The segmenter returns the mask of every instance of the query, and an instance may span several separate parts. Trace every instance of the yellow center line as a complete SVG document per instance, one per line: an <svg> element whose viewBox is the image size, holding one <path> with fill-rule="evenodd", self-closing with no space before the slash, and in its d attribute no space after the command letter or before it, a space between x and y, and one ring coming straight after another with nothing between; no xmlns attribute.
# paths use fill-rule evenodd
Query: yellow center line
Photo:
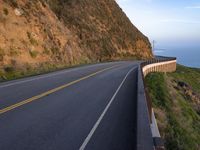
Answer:
<svg viewBox="0 0 200 150"><path fill-rule="evenodd" d="M96 75L100 73L115 67L119 66L120 65L116 65L108 68L103 69L88 75L81 78L73 81L71 82L58 87L45 92L38 95L32 97L25 100L23 100L20 102L7 107L2 109L0 109L0 115L14 109L26 104L27 104L39 99L48 95L56 92L65 88L69 86L77 83L81 81Z"/></svg>

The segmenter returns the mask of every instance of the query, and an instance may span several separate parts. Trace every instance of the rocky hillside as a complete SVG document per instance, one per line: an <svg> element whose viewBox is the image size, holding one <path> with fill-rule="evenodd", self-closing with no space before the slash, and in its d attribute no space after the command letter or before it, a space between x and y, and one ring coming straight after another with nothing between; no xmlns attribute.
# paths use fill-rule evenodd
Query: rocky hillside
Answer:
<svg viewBox="0 0 200 150"><path fill-rule="evenodd" d="M10 78L8 74L15 72L20 76L35 69L40 70L48 70L51 68L74 65L83 63L96 62L108 60L113 60L129 58L147 58L152 57L151 48L148 38L143 35L137 28L133 26L114 0L36 0L32 1L26 0L0 0L0 78L5 79Z"/></svg>
<svg viewBox="0 0 200 150"><path fill-rule="evenodd" d="M112 59L130 56L141 58L147 58L151 56L151 48L148 39L135 27L132 24L126 16L122 11L114 0L64 0L60 1L54 0L47 1L52 9L56 14L65 24L70 30L77 35L80 40L80 47L86 49L87 56L91 59L97 60Z"/></svg>

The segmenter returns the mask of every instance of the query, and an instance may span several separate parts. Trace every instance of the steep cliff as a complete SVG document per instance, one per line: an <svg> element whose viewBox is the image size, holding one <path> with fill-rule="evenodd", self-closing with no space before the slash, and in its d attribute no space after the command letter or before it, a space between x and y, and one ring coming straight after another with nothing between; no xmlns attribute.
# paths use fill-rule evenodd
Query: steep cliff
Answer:
<svg viewBox="0 0 200 150"><path fill-rule="evenodd" d="M34 69L39 70L48 70L52 68L92 62L97 62L105 60L115 60L125 58L148 58L152 56L150 44L147 37L146 37L135 27L131 23L114 0L36 0L32 1L26 0L0 0L0 78L10 78L7 74L12 74L12 72L17 72L19 76L26 74Z"/></svg>
<svg viewBox="0 0 200 150"><path fill-rule="evenodd" d="M56 14L64 23L71 31L77 35L80 41L80 47L86 49L85 53L86 52L89 59L96 60L115 59L117 58L128 57L147 58L152 56L151 51L151 47L149 42L147 38L133 25L114 0L47 0L47 1L52 9Z"/></svg>

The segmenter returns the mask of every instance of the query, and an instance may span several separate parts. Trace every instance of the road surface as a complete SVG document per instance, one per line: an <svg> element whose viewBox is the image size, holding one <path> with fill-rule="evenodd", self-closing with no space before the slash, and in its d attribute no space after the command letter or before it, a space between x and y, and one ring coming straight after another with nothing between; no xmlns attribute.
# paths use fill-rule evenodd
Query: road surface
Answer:
<svg viewBox="0 0 200 150"><path fill-rule="evenodd" d="M125 61L127 62L115 62L90 65L68 69L47 74L6 82L0 84L0 150L87 150L134 150L136 146L136 111L137 89L137 70L138 62Z"/></svg>

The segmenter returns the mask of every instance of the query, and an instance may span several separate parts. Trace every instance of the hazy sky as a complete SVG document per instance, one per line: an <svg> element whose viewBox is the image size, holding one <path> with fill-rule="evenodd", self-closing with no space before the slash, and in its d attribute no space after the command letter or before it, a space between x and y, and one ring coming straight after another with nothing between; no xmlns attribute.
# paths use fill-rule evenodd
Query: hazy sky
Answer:
<svg viewBox="0 0 200 150"><path fill-rule="evenodd" d="M198 45L200 42L200 0L116 0L120 6L130 19L135 26L147 36L149 37L151 41L154 40L156 41L158 45L177 45L177 43L184 45Z"/></svg>

